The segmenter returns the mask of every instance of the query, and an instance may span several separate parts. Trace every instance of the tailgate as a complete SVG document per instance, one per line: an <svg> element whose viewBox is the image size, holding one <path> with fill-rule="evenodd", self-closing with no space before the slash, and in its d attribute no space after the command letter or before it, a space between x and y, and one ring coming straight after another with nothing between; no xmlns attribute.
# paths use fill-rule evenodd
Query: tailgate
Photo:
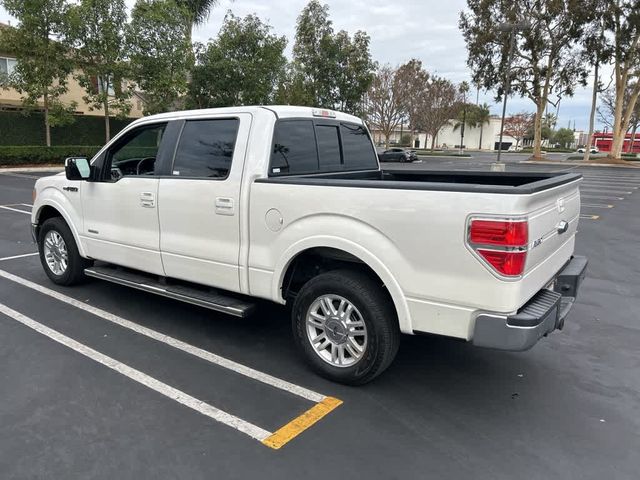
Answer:
<svg viewBox="0 0 640 480"><path fill-rule="evenodd" d="M550 279L557 273L556 267L563 264L570 259L572 249L562 248L569 242L573 242L577 229L580 210L579 180L531 195L528 218L529 222L529 251L525 268L525 275L534 270L549 269L548 275L541 275ZM542 272L538 272L539 277Z"/></svg>

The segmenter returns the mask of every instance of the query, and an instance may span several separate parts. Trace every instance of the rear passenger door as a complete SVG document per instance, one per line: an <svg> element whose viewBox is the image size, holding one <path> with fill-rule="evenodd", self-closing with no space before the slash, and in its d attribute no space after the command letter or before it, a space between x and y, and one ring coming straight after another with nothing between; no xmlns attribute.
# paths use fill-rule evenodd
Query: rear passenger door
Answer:
<svg viewBox="0 0 640 480"><path fill-rule="evenodd" d="M239 292L240 204L240 188L251 119L251 114L238 114L231 117L226 116L184 120L170 169L160 179L158 199L161 256L166 276Z"/></svg>

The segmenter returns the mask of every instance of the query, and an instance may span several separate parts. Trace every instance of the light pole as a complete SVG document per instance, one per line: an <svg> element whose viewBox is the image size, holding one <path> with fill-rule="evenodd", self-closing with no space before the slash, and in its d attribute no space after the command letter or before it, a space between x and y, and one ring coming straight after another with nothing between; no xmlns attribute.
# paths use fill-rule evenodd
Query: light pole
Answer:
<svg viewBox="0 0 640 480"><path fill-rule="evenodd" d="M510 23L506 22L498 25L498 30L504 32L508 32L510 36L510 42L507 60L503 97L503 104L499 140L496 162L492 166L492 170L499 171L504 171L505 167L503 163L501 163L501 155L503 143L504 127L505 118L506 114L507 98L510 92L511 80L511 64L516 42L516 33L525 29L529 26L528 22L524 22Z"/></svg>

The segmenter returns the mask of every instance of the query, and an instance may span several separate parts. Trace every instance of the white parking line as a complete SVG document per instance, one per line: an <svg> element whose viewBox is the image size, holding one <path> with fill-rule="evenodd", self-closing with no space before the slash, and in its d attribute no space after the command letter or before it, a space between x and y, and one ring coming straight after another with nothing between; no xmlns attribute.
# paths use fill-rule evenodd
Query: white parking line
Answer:
<svg viewBox="0 0 640 480"><path fill-rule="evenodd" d="M31 212L26 211L10 207L6 206L0 206L0 209L3 209L20 213L31 215Z"/></svg>
<svg viewBox="0 0 640 480"><path fill-rule="evenodd" d="M211 363L233 371L237 373L314 402L322 402L327 396L262 372L199 348L167 335L160 333L98 308L86 304L78 300L0 269L0 277L4 278L83 310L125 328L158 341L195 356Z"/></svg>
<svg viewBox="0 0 640 480"><path fill-rule="evenodd" d="M581 207L590 208L605 208L609 209L614 208L614 205L610 204L587 204L583 203L582 202Z"/></svg>
<svg viewBox="0 0 640 480"><path fill-rule="evenodd" d="M581 183L581 185L607 185L625 187L633 188L637 188L640 183L636 182L628 182L630 181L618 182L619 181L613 182L609 181L609 182L602 180L586 180Z"/></svg>
<svg viewBox="0 0 640 480"><path fill-rule="evenodd" d="M36 252L34 253L32 253L17 255L6 257L0 258L0 261L4 261L9 260L21 258L38 255L40 253Z"/></svg>
<svg viewBox="0 0 640 480"><path fill-rule="evenodd" d="M581 191L593 193L604 193L625 194L630 195L634 192L631 191L612 188L605 189L603 188L594 188L588 187L586 188L581 188Z"/></svg>
<svg viewBox="0 0 640 480"><path fill-rule="evenodd" d="M97 351L10 308L0 302L0 312L43 335L127 377L132 380L145 386L216 421L231 427L259 441L263 441L273 434L270 432L240 418L230 414L187 394L144 373Z"/></svg>
<svg viewBox="0 0 640 480"><path fill-rule="evenodd" d="M596 199L617 200L623 200L626 198L624 197L609 196L603 195L585 195L581 193L581 198L592 198Z"/></svg>

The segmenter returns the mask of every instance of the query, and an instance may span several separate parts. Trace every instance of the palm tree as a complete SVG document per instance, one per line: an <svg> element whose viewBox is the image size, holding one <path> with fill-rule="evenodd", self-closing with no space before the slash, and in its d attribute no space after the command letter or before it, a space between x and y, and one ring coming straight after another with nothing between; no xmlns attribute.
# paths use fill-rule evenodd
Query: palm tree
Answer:
<svg viewBox="0 0 640 480"><path fill-rule="evenodd" d="M193 26L203 24L208 18L212 8L218 5L219 0L176 0L176 3L185 10L185 34L190 44L192 39Z"/></svg>
<svg viewBox="0 0 640 480"><path fill-rule="evenodd" d="M454 124L453 129L455 131L459 129L464 121L465 125L471 128L476 128L480 127L479 148L481 151L482 147L483 130L484 125L489 123L490 115L490 108L488 104L485 103L481 105L468 104L466 107L467 109L466 115L459 114Z"/></svg>
<svg viewBox="0 0 640 480"><path fill-rule="evenodd" d="M476 112L476 116L475 120L476 124L475 126L480 126L479 147L480 151L482 149L483 129L484 125L489 123L490 117L491 116L490 111L490 106L486 103L482 103L484 104L478 106Z"/></svg>

